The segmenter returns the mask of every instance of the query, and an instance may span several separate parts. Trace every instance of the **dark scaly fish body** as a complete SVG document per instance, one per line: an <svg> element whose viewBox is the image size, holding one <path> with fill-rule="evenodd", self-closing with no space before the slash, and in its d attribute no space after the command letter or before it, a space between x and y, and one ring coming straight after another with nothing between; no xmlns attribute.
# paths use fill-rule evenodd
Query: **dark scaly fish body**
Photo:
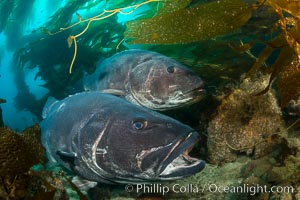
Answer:
<svg viewBox="0 0 300 200"><path fill-rule="evenodd" d="M85 90L92 91L98 90L123 96L128 100L134 103L156 110L165 110L184 106L195 102L202 98L204 93L205 93L203 81L194 73L189 69L173 59L170 58L158 53L144 50L127 50L106 59L98 64L96 72L92 76L87 76L84 80L84 86Z"/></svg>
<svg viewBox="0 0 300 200"><path fill-rule="evenodd" d="M108 183L146 182L153 181L178 179L189 176L203 169L205 165L203 161L187 156L188 151L198 140L199 134L190 127L181 123L178 121L149 109L133 104L124 99L112 95L99 92L88 92L74 95L54 103L49 107L44 110L48 113L41 125L43 136L43 143L50 155L50 158L58 162L87 180Z"/></svg>

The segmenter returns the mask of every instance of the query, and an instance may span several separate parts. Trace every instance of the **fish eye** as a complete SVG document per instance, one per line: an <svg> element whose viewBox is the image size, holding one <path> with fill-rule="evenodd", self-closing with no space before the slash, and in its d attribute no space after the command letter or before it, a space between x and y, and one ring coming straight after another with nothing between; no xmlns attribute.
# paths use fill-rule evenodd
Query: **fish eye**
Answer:
<svg viewBox="0 0 300 200"><path fill-rule="evenodd" d="M147 127L147 121L143 120L138 120L140 121L134 121L132 124L133 128L137 130L139 130L143 129Z"/></svg>
<svg viewBox="0 0 300 200"><path fill-rule="evenodd" d="M167 72L170 73L174 73L175 69L174 66L168 66L167 68Z"/></svg>

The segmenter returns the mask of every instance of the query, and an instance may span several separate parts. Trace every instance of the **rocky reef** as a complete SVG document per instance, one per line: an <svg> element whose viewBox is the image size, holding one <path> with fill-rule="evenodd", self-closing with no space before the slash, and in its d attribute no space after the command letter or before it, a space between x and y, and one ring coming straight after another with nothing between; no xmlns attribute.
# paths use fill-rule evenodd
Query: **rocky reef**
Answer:
<svg viewBox="0 0 300 200"><path fill-rule="evenodd" d="M260 76L260 77L244 79L243 83L228 96L223 99L221 105L218 107L216 116L210 121L208 131L208 151L210 163L219 164L235 161L238 155L245 154L253 158L259 158L271 152L281 141L280 137L276 137L280 132L280 135L284 135L284 123L280 108L277 104L277 101L274 92L270 91L262 95L255 95L263 89L268 82L268 76Z"/></svg>
<svg viewBox="0 0 300 200"><path fill-rule="evenodd" d="M0 169L0 176L5 176L7 175L12 176L24 173L29 170L29 168L35 164L41 163L40 162L43 157L43 148L36 143L35 139L33 134L30 134L38 127L32 127L25 130L23 134L18 134L11 130L4 127L0 129L0 137L1 141L0 154L0 162L2 163Z"/></svg>
<svg viewBox="0 0 300 200"><path fill-rule="evenodd" d="M0 151L0 199L10 199L14 200L23 199L68 199L68 197L63 186L63 182L51 172L47 172L42 165L45 161L44 155L45 151L40 141L41 133L40 129L38 125L31 126L19 134L7 127L0 127L0 144L1 142ZM36 165L35 169L31 168Z"/></svg>

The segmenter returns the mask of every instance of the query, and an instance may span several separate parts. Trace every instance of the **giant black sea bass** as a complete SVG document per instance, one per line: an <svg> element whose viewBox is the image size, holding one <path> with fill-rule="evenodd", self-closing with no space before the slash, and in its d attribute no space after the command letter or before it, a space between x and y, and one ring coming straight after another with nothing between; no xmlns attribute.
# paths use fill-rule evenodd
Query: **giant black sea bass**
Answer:
<svg viewBox="0 0 300 200"><path fill-rule="evenodd" d="M136 104L144 106L154 110L166 110L191 104L201 99L205 93L204 86L202 79L189 69L175 60L155 52L143 50L132 49L117 54L98 63L96 72L92 75L88 76L84 79L84 90L91 91L99 90L105 92L119 95Z"/></svg>
<svg viewBox="0 0 300 200"><path fill-rule="evenodd" d="M44 120L41 124L43 134L42 139L51 160L59 162L64 166L87 180L106 183L123 183L168 180L178 179L192 175L202 170L205 165L204 161L189 156L188 152L191 148L198 140L199 134L190 127L181 123L176 120L151 110L147 108L132 104L126 100L113 95L96 92L84 92L68 97L63 100L50 103L44 109Z"/></svg>

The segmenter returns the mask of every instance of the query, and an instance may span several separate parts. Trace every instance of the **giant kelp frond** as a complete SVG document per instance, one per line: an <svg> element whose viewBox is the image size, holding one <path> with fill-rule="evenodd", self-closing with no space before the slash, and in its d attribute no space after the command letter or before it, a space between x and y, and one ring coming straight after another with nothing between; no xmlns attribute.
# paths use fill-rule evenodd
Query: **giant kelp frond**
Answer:
<svg viewBox="0 0 300 200"><path fill-rule="evenodd" d="M43 27L42 30L44 32L48 34L51 34L51 31L59 29L61 27L67 26L71 21L73 13L75 13L78 9L82 7L84 3L87 3L84 1L70 1L62 8L61 8L55 12L55 13L51 18L51 20L47 23L46 27L48 28Z"/></svg>
<svg viewBox="0 0 300 200"><path fill-rule="evenodd" d="M189 8L185 8L190 1L188 0L183 1L178 0L172 5L167 1L163 1L164 5L156 17L128 22L127 25L128 30L125 33L125 39L131 39L130 44L168 44L189 43L211 38L231 32L245 24L251 16L252 7L245 3L239 0L225 0L202 4Z"/></svg>
<svg viewBox="0 0 300 200"><path fill-rule="evenodd" d="M278 74L286 69L291 63L293 59L295 54L294 55L293 49L289 48L291 47L285 46L287 47L282 48L280 53L277 58L274 64L272 65L271 66L271 71L272 69L271 75L269 79L269 82L266 88L262 91L255 95L259 95L264 94L269 91L269 87L270 88L273 81L278 75Z"/></svg>
<svg viewBox="0 0 300 200"><path fill-rule="evenodd" d="M16 63L14 70L15 74L21 74L25 75L21 68L39 68L37 76L46 82L42 86L49 90L48 95L61 99L77 91L82 89L78 82L85 72L90 73L94 72L98 60L102 57L108 57L115 53L117 48L123 51L126 47L121 43L125 26L117 21L118 19L117 13L128 14L135 11L136 7L150 3L157 4L157 0L143 1L132 1L128 6L128 1L89 1L89 4L84 4L88 1L71 1L57 11L45 25L42 29L42 33L35 32L35 37L39 36L37 40L28 44L14 53L14 59ZM92 16L89 9L98 10L102 11L104 6L111 7L117 3L124 3L127 2L127 9L116 9L106 10L102 12L103 15L99 15L89 18L85 18L79 14L81 11L87 15ZM22 90L18 90L18 102L23 102L20 108L32 111L32 107L36 109L39 104L38 100L28 101L21 101L29 96ZM77 71L73 71L72 76L68 76L68 69L73 58ZM67 37L71 48L76 43L76 51L68 50ZM78 22L75 18L75 24L70 24L74 17L77 16ZM24 81L18 83L19 87L24 87ZM79 37L81 40L74 40Z"/></svg>
<svg viewBox="0 0 300 200"><path fill-rule="evenodd" d="M70 66L69 71L70 75L72 72L72 68L77 55L77 38L83 35L89 28L92 22L97 21L103 20L119 13L125 15L133 13L135 10L144 5L148 4L152 2L157 2L161 0L147 0L147 1L140 3L124 7L109 10L105 10L97 15L87 19L83 19L77 12L78 22L71 25L67 27L61 27L59 31L53 33L49 31L45 32L51 35L57 34L59 33L77 26L81 24L85 24L85 28L80 32L75 35L70 35L67 39L69 49L74 43L74 52L72 60ZM129 12L128 9L132 9Z"/></svg>
<svg viewBox="0 0 300 200"><path fill-rule="evenodd" d="M281 0L267 0L268 4L273 7L274 11L278 14L279 18L279 24L282 29L286 39L287 43L294 49L297 54L300 54L300 33L299 35L300 29L299 30L300 22L300 3L296 1L292 2L288 2ZM291 14L291 16L285 16L284 12Z"/></svg>
<svg viewBox="0 0 300 200"><path fill-rule="evenodd" d="M246 77L252 76L258 71L262 69L269 73L270 73L269 85L262 91L257 94L258 95L265 94L269 89L275 79L279 77L279 81L277 83L280 95L282 107L286 106L290 100L297 100L300 96L299 79L296 81L299 77L298 72L299 68L300 44L300 2L296 1L276 0L261 0L260 3L264 3L265 7L268 7L270 11L277 15L277 20L273 25L273 38L265 40L261 39L254 42L249 43L244 46L249 50L254 49L254 44L259 43L265 45ZM268 66L266 64L266 61L271 58L275 61ZM278 52L274 58L274 52ZM267 67L261 68L266 65Z"/></svg>
<svg viewBox="0 0 300 200"><path fill-rule="evenodd" d="M184 9L191 3L191 0L163 0L162 3L163 3L163 7L158 11L157 15L165 14L174 12L179 10Z"/></svg>
<svg viewBox="0 0 300 200"><path fill-rule="evenodd" d="M299 12L300 8L300 2L296 0L259 0L261 3L265 3L270 5L274 8L275 8L277 12L281 12L284 11L296 17L300 18Z"/></svg>
<svg viewBox="0 0 300 200"><path fill-rule="evenodd" d="M284 71L280 73L279 78L277 85L280 93L281 101L281 106L284 107L292 100L298 101L296 100L300 98L300 62L298 57L294 56L294 59L290 64Z"/></svg>

